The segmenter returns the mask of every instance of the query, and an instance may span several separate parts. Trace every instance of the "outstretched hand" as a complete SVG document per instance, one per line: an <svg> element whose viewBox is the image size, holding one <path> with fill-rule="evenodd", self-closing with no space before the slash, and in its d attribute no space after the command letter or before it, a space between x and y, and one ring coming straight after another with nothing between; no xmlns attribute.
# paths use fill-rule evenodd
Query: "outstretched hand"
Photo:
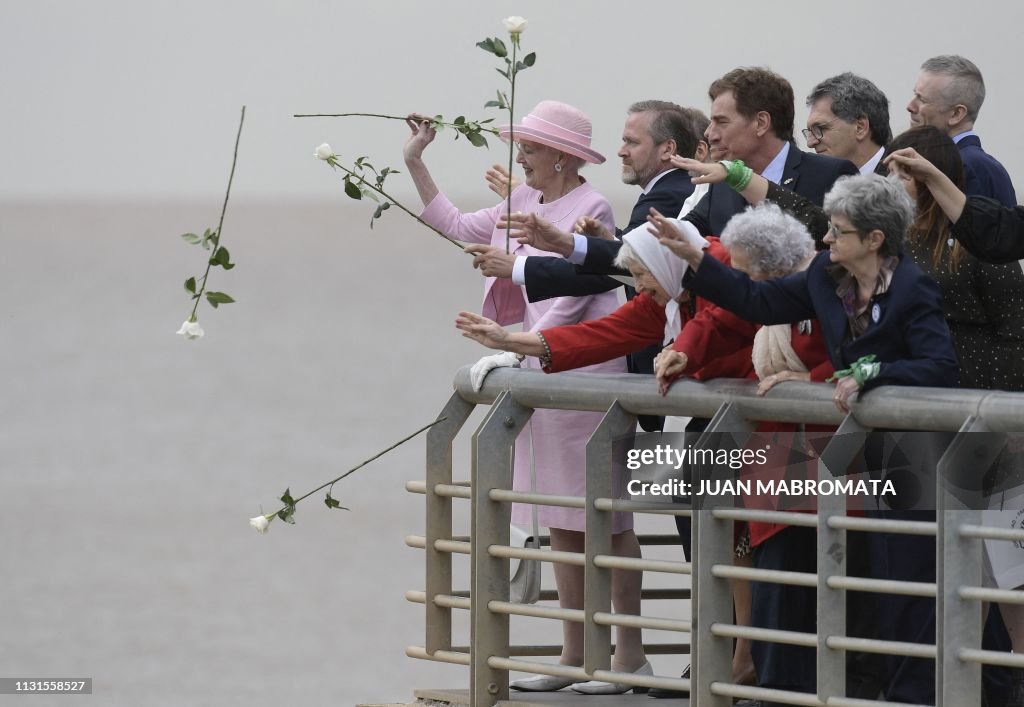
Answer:
<svg viewBox="0 0 1024 707"><path fill-rule="evenodd" d="M934 178L942 174L938 168L922 156L913 148L908 147L895 151L885 158L884 163L892 171L894 167L903 170L912 177L927 184Z"/></svg>
<svg viewBox="0 0 1024 707"><path fill-rule="evenodd" d="M692 183L697 184L713 184L725 181L727 174L725 167L717 162L701 162L697 160L682 157L678 155L673 155L670 160L673 166L686 171L690 174Z"/></svg>
<svg viewBox="0 0 1024 707"><path fill-rule="evenodd" d="M566 257L572 254L575 244L575 240L572 234L560 230L548 221L532 213L513 212L507 222L503 216L496 226L497 230L503 230L510 225L511 229L510 235L520 243L531 245L539 249L559 254Z"/></svg>
<svg viewBox="0 0 1024 707"><path fill-rule="evenodd" d="M474 254L473 267L480 270L481 274L489 277L508 278L512 276L516 255L506 253L503 248L494 246L479 244L470 244L465 247L465 252Z"/></svg>
<svg viewBox="0 0 1024 707"><path fill-rule="evenodd" d="M600 220L586 216L582 216L577 221L575 225L575 231L581 234L605 240L614 240L614 234L610 232Z"/></svg>
<svg viewBox="0 0 1024 707"><path fill-rule="evenodd" d="M456 320L455 325L462 333L464 337L472 339L489 348L503 350L508 334L506 330L495 322L480 315L471 312L461 311Z"/></svg>
<svg viewBox="0 0 1024 707"><path fill-rule="evenodd" d="M406 161L420 159L426 146L432 142L436 136L436 131L431 125L431 119L423 115L412 113L407 116L406 123L410 127L411 135L407 140L403 150L403 154Z"/></svg>
<svg viewBox="0 0 1024 707"><path fill-rule="evenodd" d="M680 258L688 262L694 269L698 268L703 256L703 251L689 242L673 219L667 218L655 209L652 208L647 219L649 223L648 231L657 237L660 243Z"/></svg>
<svg viewBox="0 0 1024 707"><path fill-rule="evenodd" d="M485 179L488 184L488 188L503 199L507 198L509 191L514 189L521 183L518 179L510 175L509 171L503 165L495 164L485 174Z"/></svg>

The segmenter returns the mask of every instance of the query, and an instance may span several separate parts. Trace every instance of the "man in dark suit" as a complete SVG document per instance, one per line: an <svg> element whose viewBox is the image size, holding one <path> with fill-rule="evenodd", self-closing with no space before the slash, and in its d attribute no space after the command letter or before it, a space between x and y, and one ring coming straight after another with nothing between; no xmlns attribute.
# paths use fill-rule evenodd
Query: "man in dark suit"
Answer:
<svg viewBox="0 0 1024 707"><path fill-rule="evenodd" d="M965 194L984 196L996 199L1009 208L1016 205L1016 196L1010 177L1001 163L982 149L980 139L973 128L985 96L985 87L981 72L974 63L963 57L955 55L942 55L931 58L924 62L907 109L913 126L930 125L942 130L957 144L963 161L966 183Z"/></svg>

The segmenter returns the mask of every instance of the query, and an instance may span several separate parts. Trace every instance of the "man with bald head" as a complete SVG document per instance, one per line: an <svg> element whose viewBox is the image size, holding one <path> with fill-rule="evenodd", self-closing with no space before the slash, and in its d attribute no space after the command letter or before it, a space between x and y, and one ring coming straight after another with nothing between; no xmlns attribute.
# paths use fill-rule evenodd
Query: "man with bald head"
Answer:
<svg viewBox="0 0 1024 707"><path fill-rule="evenodd" d="M929 59L923 63L912 97L907 106L912 126L929 125L941 130L957 143L963 161L967 194L995 198L1005 206L1011 207L1017 204L1014 188L1007 172L1001 163L982 149L980 139L973 129L986 94L983 77L977 66L966 58L956 55L940 55Z"/></svg>

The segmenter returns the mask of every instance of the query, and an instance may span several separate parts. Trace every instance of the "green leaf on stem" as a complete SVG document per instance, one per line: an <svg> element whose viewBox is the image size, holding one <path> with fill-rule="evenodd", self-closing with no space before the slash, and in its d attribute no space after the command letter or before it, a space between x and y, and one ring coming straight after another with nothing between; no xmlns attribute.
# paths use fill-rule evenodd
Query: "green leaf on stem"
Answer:
<svg viewBox="0 0 1024 707"><path fill-rule="evenodd" d="M208 301L211 306L216 309L221 304L234 303L235 301L231 296L223 292L210 291L206 293L206 295Z"/></svg>
<svg viewBox="0 0 1024 707"><path fill-rule="evenodd" d="M467 132L466 135L467 138L472 145L476 147L486 147L487 143L486 139L478 132Z"/></svg>
<svg viewBox="0 0 1024 707"><path fill-rule="evenodd" d="M460 115L453 120L453 125L461 125L465 123L465 117Z"/></svg>
<svg viewBox="0 0 1024 707"><path fill-rule="evenodd" d="M390 202L384 202L379 204L374 213L371 219L370 228L372 229L375 220L381 217L382 213L390 207Z"/></svg>
<svg viewBox="0 0 1024 707"><path fill-rule="evenodd" d="M219 247L215 250L210 262L212 265L219 266L226 270L229 270L235 267L235 264L230 262L230 256L228 250L224 247Z"/></svg>
<svg viewBox="0 0 1024 707"><path fill-rule="evenodd" d="M500 38L496 37L492 39L492 43L494 54L500 58L505 58L508 54L506 46Z"/></svg>
<svg viewBox="0 0 1024 707"><path fill-rule="evenodd" d="M285 491L279 499L283 503L288 506L294 506L295 502L293 498L290 493L290 487L285 489Z"/></svg>
<svg viewBox="0 0 1024 707"><path fill-rule="evenodd" d="M197 244L201 242L201 238L197 234L191 233L186 233L181 235L182 239L191 244Z"/></svg>
<svg viewBox="0 0 1024 707"><path fill-rule="evenodd" d="M325 499L325 503L327 507L333 509L350 510L350 509L341 505L339 501L331 496L330 492L328 492Z"/></svg>
<svg viewBox="0 0 1024 707"><path fill-rule="evenodd" d="M531 67L535 64L536 58L536 53L532 52L523 57L522 63L527 67Z"/></svg>
<svg viewBox="0 0 1024 707"><path fill-rule="evenodd" d="M509 72L496 67L495 70L501 75L507 79L511 81Z"/></svg>
<svg viewBox="0 0 1024 707"><path fill-rule="evenodd" d="M344 187L346 195L353 199L360 200L362 197L362 192L357 185L348 179L346 179L344 183Z"/></svg>
<svg viewBox="0 0 1024 707"><path fill-rule="evenodd" d="M187 291L194 295L195 295L196 291L196 281L194 277L191 277L185 281L184 286Z"/></svg>

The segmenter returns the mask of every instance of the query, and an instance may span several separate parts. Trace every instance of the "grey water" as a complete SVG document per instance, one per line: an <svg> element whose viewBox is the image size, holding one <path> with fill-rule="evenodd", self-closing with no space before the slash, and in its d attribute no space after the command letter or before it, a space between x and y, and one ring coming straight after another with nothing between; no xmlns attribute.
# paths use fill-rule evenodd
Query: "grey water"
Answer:
<svg viewBox="0 0 1024 707"><path fill-rule="evenodd" d="M189 342L174 334L191 309L182 281L203 271L204 254L177 235L216 226L219 203L161 202L3 203L0 207L0 568L0 677L93 678L92 696L0 696L0 705L340 705L412 701L415 687L468 687L466 668L406 658L405 647L423 644L422 606L405 601L405 591L423 589L423 552L405 546L404 536L423 533L423 497L405 492L406 481L423 478L423 438L418 438L339 483L333 494L351 511L329 510L320 492L299 505L294 527L275 521L264 537L249 528L248 517L276 510L281 492L305 493L433 419L451 394L454 372L486 352L452 327L458 310L478 308L482 282L466 256L393 210L369 230L369 210L344 199L334 202L232 203L222 237L238 267L212 271L210 286L234 296L236 304L199 308L205 338ZM524 640L556 644L561 632L548 621L512 626ZM468 438L483 413L472 418L456 447L456 477L468 479ZM678 658L658 657L656 672L678 675ZM466 616L456 617L456 641L468 642ZM670 520L643 521L660 534L672 531ZM466 589L469 566L457 557L455 571ZM651 613L682 617L681 603ZM466 509L459 508L457 524L468 525Z"/></svg>

